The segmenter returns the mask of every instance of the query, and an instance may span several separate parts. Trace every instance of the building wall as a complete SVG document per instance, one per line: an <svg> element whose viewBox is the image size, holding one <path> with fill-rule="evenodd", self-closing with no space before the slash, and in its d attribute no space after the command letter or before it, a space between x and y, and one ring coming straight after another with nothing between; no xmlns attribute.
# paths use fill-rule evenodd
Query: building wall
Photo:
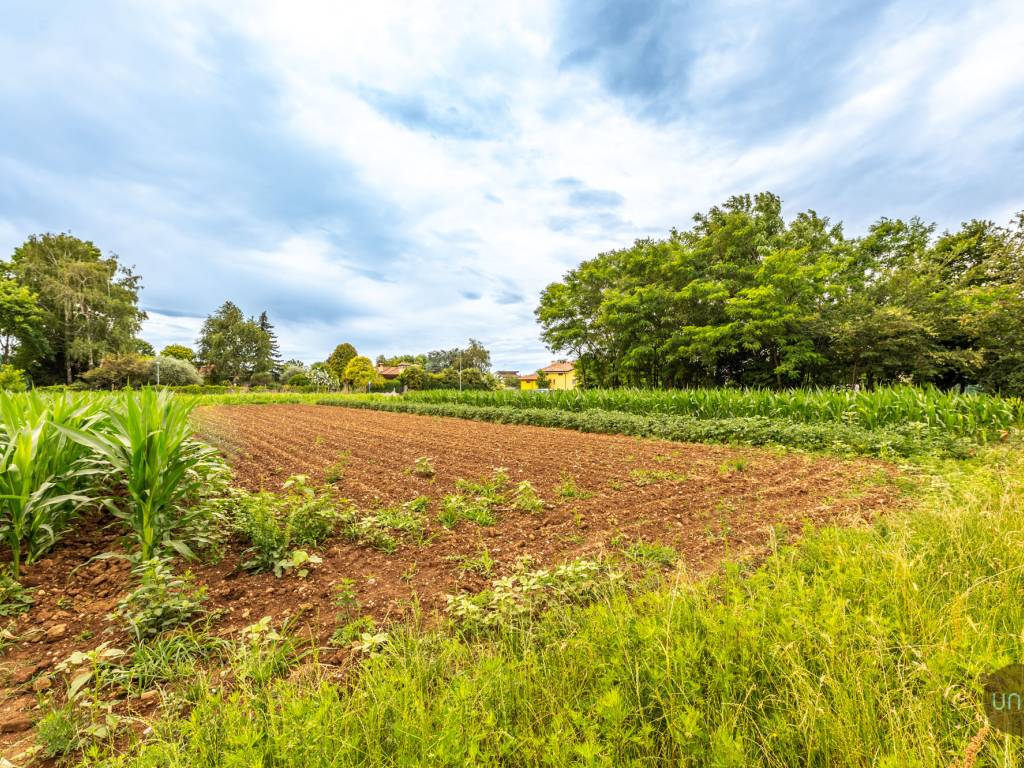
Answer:
<svg viewBox="0 0 1024 768"><path fill-rule="evenodd" d="M520 390L533 390L537 389L537 384L536 380L530 381L520 380Z"/></svg>
<svg viewBox="0 0 1024 768"><path fill-rule="evenodd" d="M576 386L575 372L571 371L566 373L547 373L549 381L549 388L553 390L565 390L574 389Z"/></svg>

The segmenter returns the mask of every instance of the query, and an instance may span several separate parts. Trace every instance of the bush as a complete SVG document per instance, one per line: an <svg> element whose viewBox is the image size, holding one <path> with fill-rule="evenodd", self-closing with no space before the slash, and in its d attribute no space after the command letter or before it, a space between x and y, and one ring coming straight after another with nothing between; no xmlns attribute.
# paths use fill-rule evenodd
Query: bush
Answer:
<svg viewBox="0 0 1024 768"><path fill-rule="evenodd" d="M303 373L296 373L289 378L282 380L290 387L301 387L303 388L311 386L311 382L307 374Z"/></svg>
<svg viewBox="0 0 1024 768"><path fill-rule="evenodd" d="M269 371L262 371L251 374L250 383L256 386L271 386L274 382L273 374Z"/></svg>
<svg viewBox="0 0 1024 768"><path fill-rule="evenodd" d="M198 386L202 384L202 378L191 362L171 356L158 356L150 361L149 379L146 383L156 383L157 375L157 365L159 365L159 382L161 386L171 386L175 387L190 386Z"/></svg>
<svg viewBox="0 0 1024 768"><path fill-rule="evenodd" d="M22 392L26 390L25 372L9 364L5 364L0 367L0 390L12 392Z"/></svg>

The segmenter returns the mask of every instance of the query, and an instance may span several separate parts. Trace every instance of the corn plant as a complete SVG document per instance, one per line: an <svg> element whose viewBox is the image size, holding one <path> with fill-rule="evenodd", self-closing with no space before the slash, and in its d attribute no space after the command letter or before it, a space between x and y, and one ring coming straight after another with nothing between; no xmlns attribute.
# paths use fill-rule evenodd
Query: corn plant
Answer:
<svg viewBox="0 0 1024 768"><path fill-rule="evenodd" d="M35 394L7 396L0 393L0 535L11 550L11 569L16 578L23 562L32 563L48 550L57 540L78 508L89 499L86 489L103 481L103 469L85 464L88 451L67 438L60 430L74 427L97 428L105 419L97 402L77 401L69 396L48 399Z"/></svg>
<svg viewBox="0 0 1024 768"><path fill-rule="evenodd" d="M198 497L206 485L226 472L225 466L213 448L193 439L189 419L192 403L176 398L169 392L144 389L136 393L126 393L115 398L109 412L109 429L104 432L91 432L66 426L59 427L70 439L93 450L93 467L111 472L119 479L125 493L126 508L119 507L120 498L108 497L104 501L112 513L127 523L137 543L139 561L149 560L168 547L190 557L192 552L183 540L174 538L175 532L187 527L192 514L184 508L187 501Z"/></svg>

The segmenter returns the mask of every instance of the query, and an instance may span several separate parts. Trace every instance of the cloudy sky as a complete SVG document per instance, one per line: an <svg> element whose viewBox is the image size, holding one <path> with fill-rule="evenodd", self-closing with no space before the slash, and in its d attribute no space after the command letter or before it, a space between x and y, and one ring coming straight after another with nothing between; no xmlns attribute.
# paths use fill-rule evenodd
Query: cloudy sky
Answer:
<svg viewBox="0 0 1024 768"><path fill-rule="evenodd" d="M131 263L144 278L145 337L155 345L192 343L203 317L228 298L250 313L269 310L287 357L318 360L343 339L370 355L455 346L473 335L492 349L495 367L531 369L549 360L532 317L539 291L567 269L601 251L689 224L691 215L738 193L771 190L783 196L788 215L811 206L857 234L879 216L922 216L944 228L978 216L1004 222L1024 205L1024 10L1022 2L660 2L308 2L139 2L3 0L0 4L0 254L4 257L31 232L70 231Z"/></svg>

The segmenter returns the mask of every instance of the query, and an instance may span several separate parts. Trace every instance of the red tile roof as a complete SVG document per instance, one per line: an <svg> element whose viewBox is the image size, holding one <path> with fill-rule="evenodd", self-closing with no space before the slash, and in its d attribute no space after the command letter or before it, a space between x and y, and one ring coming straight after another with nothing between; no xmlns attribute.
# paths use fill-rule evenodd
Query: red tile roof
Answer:
<svg viewBox="0 0 1024 768"><path fill-rule="evenodd" d="M386 378L396 378L407 368L412 364L404 363L394 366L377 366L377 373Z"/></svg>
<svg viewBox="0 0 1024 768"><path fill-rule="evenodd" d="M574 364L566 362L564 363L554 363L540 370L546 373L566 373L574 371Z"/></svg>
<svg viewBox="0 0 1024 768"><path fill-rule="evenodd" d="M539 378L537 374L529 374L519 377L520 381L535 381Z"/></svg>

